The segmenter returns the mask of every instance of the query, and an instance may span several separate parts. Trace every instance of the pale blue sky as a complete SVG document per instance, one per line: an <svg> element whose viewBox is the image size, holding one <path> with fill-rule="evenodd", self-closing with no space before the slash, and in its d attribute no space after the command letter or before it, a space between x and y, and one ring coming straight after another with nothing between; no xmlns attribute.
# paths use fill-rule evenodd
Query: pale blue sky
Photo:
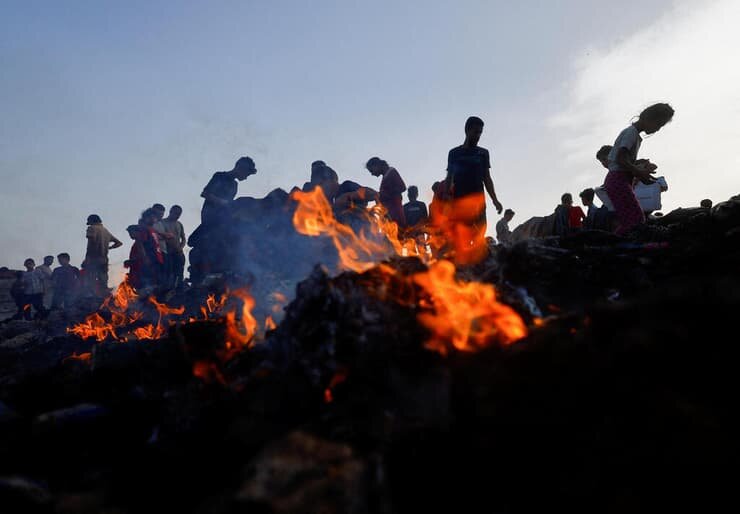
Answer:
<svg viewBox="0 0 740 514"><path fill-rule="evenodd" d="M124 228L138 219L139 211L155 202L183 205L185 230L192 231L198 221L201 189L214 171L229 169L240 155L252 155L260 173L240 184L239 195L262 196L274 188L303 184L311 161L323 158L341 177L379 185L362 167L367 158L378 154L400 170L408 185L416 184L427 201L431 184L444 176L447 151L462 142L464 120L473 113L487 121L481 144L492 150L494 182L501 202L518 213L513 223L551 212L563 192L598 185L602 172L592 158L594 142L610 143L633 114L652 101L666 100L614 67L606 85L635 93L606 120L599 111L599 134L583 115L615 95L599 83L603 96L593 100L577 92L589 85L589 72L626 45L638 63L642 53L629 42L674 18L680 21L727 1L677 2L666 0L587 1L313 2L278 1L203 2L1 1L0 11L0 264L20 268L23 259L68 251L77 265L83 259L86 215L97 212L117 238L128 241ZM679 123L684 100L671 127L655 136L671 143L671 136L698 128ZM682 45L682 34L667 31L654 45ZM734 52L719 43L713 54L725 63ZM120 263L128 254L128 245L111 253L111 262ZM588 152L571 154L582 140ZM489 226L497 218L489 207ZM720 22L718 13L706 23Z"/></svg>

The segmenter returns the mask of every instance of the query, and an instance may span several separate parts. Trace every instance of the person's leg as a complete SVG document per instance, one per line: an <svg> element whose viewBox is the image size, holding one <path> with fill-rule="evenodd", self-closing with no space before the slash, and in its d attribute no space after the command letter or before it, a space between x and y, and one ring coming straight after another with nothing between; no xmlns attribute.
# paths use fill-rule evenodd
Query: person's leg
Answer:
<svg viewBox="0 0 740 514"><path fill-rule="evenodd" d="M31 304L36 311L35 316L37 319L46 317L48 311L47 310L44 305L44 293L37 293L39 294L29 295L29 299Z"/></svg>
<svg viewBox="0 0 740 514"><path fill-rule="evenodd" d="M185 257L184 253L177 253L173 255L174 259L174 268L173 272L174 280L174 286L177 288L183 288L184 276Z"/></svg>
<svg viewBox="0 0 740 514"><path fill-rule="evenodd" d="M615 209L616 217L618 221L618 225L615 232L618 235L623 235L639 225L645 223L645 219L644 214L636 197L632 188L631 181L626 173L612 171L607 174L605 182L605 188L610 199Z"/></svg>

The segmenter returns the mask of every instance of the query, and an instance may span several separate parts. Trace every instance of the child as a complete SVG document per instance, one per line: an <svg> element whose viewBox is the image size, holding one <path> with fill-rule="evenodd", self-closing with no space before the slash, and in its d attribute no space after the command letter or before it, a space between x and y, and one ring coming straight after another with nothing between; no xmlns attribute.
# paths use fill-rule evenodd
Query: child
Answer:
<svg viewBox="0 0 740 514"><path fill-rule="evenodd" d="M21 280L23 287L23 305L16 315L18 318L22 317L27 320L31 319L30 305L36 310L36 318L41 318L46 316L47 312L43 304L44 288L44 277L42 273L35 269L35 261L30 258L23 261L27 271L23 273Z"/></svg>
<svg viewBox="0 0 740 514"><path fill-rule="evenodd" d="M52 309L65 309L71 307L77 294L79 285L80 273L78 268L70 265L70 257L68 253L60 253L57 257L59 265L53 272L51 278L53 285L53 290Z"/></svg>
<svg viewBox="0 0 740 514"><path fill-rule="evenodd" d="M586 216L581 208L581 207L573 205L573 201L571 193L567 193L568 201L568 223L569 231L573 232L581 230L583 227L583 221L585 220Z"/></svg>
<svg viewBox="0 0 740 514"><path fill-rule="evenodd" d="M642 140L640 132L651 134L656 132L671 120L674 114L673 108L665 103L658 103L650 106L640 113L638 120L621 132L608 156L608 173L604 184L608 195L615 208L618 225L616 231L617 235L624 235L645 223L645 216L632 187L633 178L636 178L647 185L655 181L651 175L658 167L646 160L638 161L637 156Z"/></svg>

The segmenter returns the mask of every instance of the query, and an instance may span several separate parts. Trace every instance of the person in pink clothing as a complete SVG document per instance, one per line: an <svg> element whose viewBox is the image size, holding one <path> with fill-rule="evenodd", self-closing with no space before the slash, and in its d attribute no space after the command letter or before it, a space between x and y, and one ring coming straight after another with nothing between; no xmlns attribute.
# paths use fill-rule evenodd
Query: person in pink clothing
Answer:
<svg viewBox="0 0 740 514"><path fill-rule="evenodd" d="M645 223L645 216L632 188L633 180L637 179L646 184L650 184L656 181L651 174L655 173L657 166L644 159L638 160L637 156L642 140L640 133L654 134L670 121L674 114L674 110L668 103L657 103L647 108L640 113L638 120L622 131L617 138L608 156L608 173L605 180L604 187L615 209L618 224L616 230L617 235L625 235Z"/></svg>

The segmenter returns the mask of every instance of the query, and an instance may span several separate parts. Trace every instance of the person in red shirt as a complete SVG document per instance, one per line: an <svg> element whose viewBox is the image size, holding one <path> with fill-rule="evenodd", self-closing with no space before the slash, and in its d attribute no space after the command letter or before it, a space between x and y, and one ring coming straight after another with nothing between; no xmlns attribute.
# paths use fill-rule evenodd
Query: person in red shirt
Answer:
<svg viewBox="0 0 740 514"><path fill-rule="evenodd" d="M572 196L570 193L565 193L562 198L563 204L567 206L568 210L568 227L570 232L581 230L583 227L583 221L587 218L580 206L574 206Z"/></svg>
<svg viewBox="0 0 740 514"><path fill-rule="evenodd" d="M387 162L377 157L372 157L366 164L366 168L374 177L382 176L378 197L379 202L387 211L389 218L401 227L406 226L403 208L402 193L406 190L406 186L400 175L395 168L389 166Z"/></svg>

